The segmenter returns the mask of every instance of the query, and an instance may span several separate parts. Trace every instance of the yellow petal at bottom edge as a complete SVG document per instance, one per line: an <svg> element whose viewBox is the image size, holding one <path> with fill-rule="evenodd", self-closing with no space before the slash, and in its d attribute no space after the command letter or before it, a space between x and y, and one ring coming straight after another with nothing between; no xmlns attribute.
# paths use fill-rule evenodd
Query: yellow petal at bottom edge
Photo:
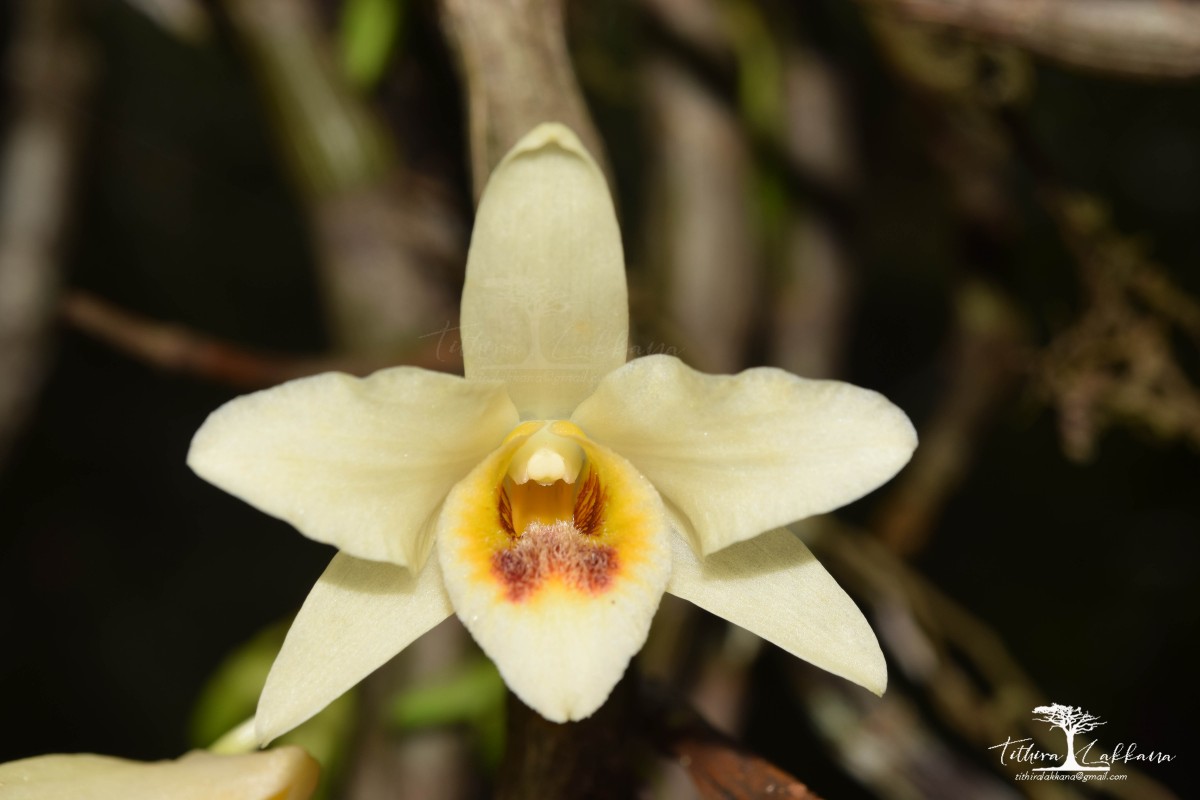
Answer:
<svg viewBox="0 0 1200 800"><path fill-rule="evenodd" d="M90 754L46 755L0 765L0 799L5 800L307 800L316 786L318 769L315 761L298 747L285 747L270 751L232 756L193 752L175 761L146 763Z"/></svg>
<svg viewBox="0 0 1200 800"><path fill-rule="evenodd" d="M525 424L450 492L439 523L437 547L447 589L457 614L498 668L509 687L524 702L552 722L584 719L601 706L644 641L670 574L670 529L661 500L651 485L624 459L585 437L575 425L561 422ZM527 437L548 423L552 432L582 447L586 462L571 492L576 494L574 508L555 521L550 511L564 487L544 487L548 500L540 504L529 499L539 488L507 486L514 498L506 516L503 495L510 459ZM513 530L512 520L535 520L521 530Z"/></svg>

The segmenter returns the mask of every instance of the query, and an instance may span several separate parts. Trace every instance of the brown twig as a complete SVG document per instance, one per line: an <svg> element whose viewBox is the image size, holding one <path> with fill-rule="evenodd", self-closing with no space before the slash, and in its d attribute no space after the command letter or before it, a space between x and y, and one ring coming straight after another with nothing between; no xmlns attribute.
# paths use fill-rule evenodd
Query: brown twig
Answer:
<svg viewBox="0 0 1200 800"><path fill-rule="evenodd" d="M239 389L259 389L296 378L333 370L363 375L384 367L405 364L454 373L461 369L461 352L449 333L435 332L416 349L384 355L326 356L296 356L255 351L179 326L136 315L88 293L76 291L64 298L61 313L68 324L138 361L162 370L190 376Z"/></svg>
<svg viewBox="0 0 1200 800"><path fill-rule="evenodd" d="M7 455L41 384L60 283L60 263L66 242L72 187L90 69L88 49L74 25L74 4L61 0L25 0L17 10L17 31L11 46L9 70L12 94L12 115L0 157L0 327L0 461Z"/></svg>
<svg viewBox="0 0 1200 800"><path fill-rule="evenodd" d="M1188 78L1200 75L1200 6L1171 0L869 0L872 4L889 8L913 20L952 27L1013 44L1064 64L1116 74L1147 78Z"/></svg>
<svg viewBox="0 0 1200 800"><path fill-rule="evenodd" d="M704 800L755 800L766 797L796 800L820 800L805 785L793 776L748 750L729 737L714 728L681 698L663 684L644 684L639 706L645 729L656 746L686 770Z"/></svg>

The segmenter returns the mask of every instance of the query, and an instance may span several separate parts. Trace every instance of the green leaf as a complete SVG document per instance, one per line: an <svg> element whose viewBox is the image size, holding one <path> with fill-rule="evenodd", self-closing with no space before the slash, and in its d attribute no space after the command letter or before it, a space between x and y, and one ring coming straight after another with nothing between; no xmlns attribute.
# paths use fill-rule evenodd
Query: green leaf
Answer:
<svg viewBox="0 0 1200 800"><path fill-rule="evenodd" d="M287 624L277 624L260 631L254 638L237 648L224 659L206 683L194 707L190 729L190 738L195 746L206 747L244 720L253 715L267 675L286 634Z"/></svg>
<svg viewBox="0 0 1200 800"><path fill-rule="evenodd" d="M281 646L290 623L271 625L228 655L208 680L194 707L190 728L190 738L196 747L208 747L233 728L254 715L260 695L270 669ZM351 690L310 720L279 739L275 745L291 744L302 747L321 764L321 781L313 800L330 796L331 787L336 786L352 735L355 715L356 694Z"/></svg>
<svg viewBox="0 0 1200 800"><path fill-rule="evenodd" d="M348 0L343 7L340 26L340 45L343 72L355 87L366 90L374 86L381 78L402 28L403 14L402 0Z"/></svg>
<svg viewBox="0 0 1200 800"><path fill-rule="evenodd" d="M392 724L401 730L412 730L464 723L474 731L483 761L492 769L498 764L503 751L504 737L504 713L506 689L503 681L491 660L480 658L466 664L443 679L410 689L397 695L391 704L390 717Z"/></svg>

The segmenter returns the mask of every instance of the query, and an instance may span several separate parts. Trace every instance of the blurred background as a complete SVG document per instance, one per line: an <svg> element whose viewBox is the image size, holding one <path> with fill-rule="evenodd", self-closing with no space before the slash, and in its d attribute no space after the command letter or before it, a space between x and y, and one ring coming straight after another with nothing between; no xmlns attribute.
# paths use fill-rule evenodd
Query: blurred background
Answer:
<svg viewBox="0 0 1200 800"><path fill-rule="evenodd" d="M1189 732L1198 713L1191 648L1200 631L1200 462L1200 3L1151 0L1025 4L980 0L575 0L15 0L0 7L4 86L0 123L0 762L45 752L86 751L157 760L206 744L249 715L283 630L333 552L199 480L183 464L190 437L211 410L238 394L330 368L362 373L397 363L460 370L454 328L474 201L490 167L524 130L546 117L570 122L607 167L622 220L631 289L634 355L666 351L712 373L770 363L809 377L836 377L883 392L912 417L923 441L912 464L886 487L832 516L796 528L869 616L889 659L891 686L881 701L668 597L639 666L647 679L666 682L713 724L827 798L1172 798L1194 784ZM296 735L324 762L327 797L487 797L503 750L503 684L451 619ZM1081 706L1105 720L1096 748L1132 743L1175 760L1115 766L1128 780L1049 786L1016 780L991 745L1026 737L1061 752L1062 733L1032 719L1032 708L1052 702ZM695 797L675 741L659 742L664 756L645 765L645 797Z"/></svg>

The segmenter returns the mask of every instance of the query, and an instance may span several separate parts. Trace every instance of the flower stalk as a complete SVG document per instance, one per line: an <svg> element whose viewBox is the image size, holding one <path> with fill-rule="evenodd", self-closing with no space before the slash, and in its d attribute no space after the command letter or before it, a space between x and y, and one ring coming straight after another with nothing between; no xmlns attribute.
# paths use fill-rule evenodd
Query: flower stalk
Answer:
<svg viewBox="0 0 1200 800"><path fill-rule="evenodd" d="M495 793L497 800L543 800L548 797L574 797L592 800L622 800L636 795L637 785L635 770L639 753L634 701L637 695L637 671L632 667L622 681L617 684L605 705L585 720L560 724L548 721L509 691L506 709L506 745Z"/></svg>

